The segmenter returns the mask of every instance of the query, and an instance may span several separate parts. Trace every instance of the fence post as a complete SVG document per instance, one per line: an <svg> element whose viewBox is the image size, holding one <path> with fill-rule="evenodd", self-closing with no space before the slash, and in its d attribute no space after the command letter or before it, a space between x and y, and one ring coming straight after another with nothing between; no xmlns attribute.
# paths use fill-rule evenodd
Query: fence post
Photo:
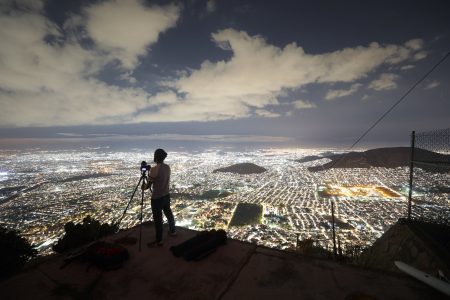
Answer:
<svg viewBox="0 0 450 300"><path fill-rule="evenodd" d="M415 137L415 131L412 131L411 138L410 167L409 186L408 205L408 220L411 220L411 211L412 195L413 183L414 163L414 157Z"/></svg>

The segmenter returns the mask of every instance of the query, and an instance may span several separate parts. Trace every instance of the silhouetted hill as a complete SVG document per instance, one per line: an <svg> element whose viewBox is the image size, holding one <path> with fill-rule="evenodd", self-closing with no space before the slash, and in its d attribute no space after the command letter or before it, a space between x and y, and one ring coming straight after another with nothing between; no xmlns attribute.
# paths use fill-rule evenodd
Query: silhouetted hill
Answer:
<svg viewBox="0 0 450 300"><path fill-rule="evenodd" d="M60 182L64 183L67 182L78 181L88 179L105 177L113 175L114 174L104 173L93 173L95 174L79 175L69 177L60 181Z"/></svg>
<svg viewBox="0 0 450 300"><path fill-rule="evenodd" d="M312 156L306 156L300 159L294 160L297 162L302 163L309 162L317 160L324 158L324 157L314 155Z"/></svg>
<svg viewBox="0 0 450 300"><path fill-rule="evenodd" d="M258 174L267 171L266 169L255 164L251 163L240 163L231 166L214 170L213 173L222 172L227 172L239 174Z"/></svg>
<svg viewBox="0 0 450 300"><path fill-rule="evenodd" d="M303 163L315 161L321 159L328 158L331 156L335 155L336 154L332 151L327 151L323 152L318 155L314 155L306 156L296 160L293 160L299 163Z"/></svg>
<svg viewBox="0 0 450 300"><path fill-rule="evenodd" d="M337 154L324 157L333 160L323 165L307 168L311 171L320 171L332 168L362 168L377 167L392 168L409 166L410 158L410 147L393 147L391 148L381 148L373 149L362 152L352 152L345 154ZM415 160L436 161L450 161L450 155L445 155L421 149L415 149ZM425 165L422 166L416 165L428 171L441 171L439 172L449 171L449 168L438 168L433 166Z"/></svg>

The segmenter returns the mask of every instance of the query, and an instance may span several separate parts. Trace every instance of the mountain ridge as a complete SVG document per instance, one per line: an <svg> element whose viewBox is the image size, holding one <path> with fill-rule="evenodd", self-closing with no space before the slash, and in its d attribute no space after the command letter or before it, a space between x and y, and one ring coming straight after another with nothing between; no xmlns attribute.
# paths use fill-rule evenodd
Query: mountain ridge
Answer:
<svg viewBox="0 0 450 300"><path fill-rule="evenodd" d="M361 152L352 152L341 154L337 154L320 157L316 159L308 159L304 158L303 161L313 161L319 159L327 158L332 161L319 166L309 167L308 170L314 172L335 168L365 168L376 167L393 168L409 166L410 162L411 151L411 147L388 147L386 148L377 148L368 150ZM418 148L414 149L415 160L430 161L445 161L450 163L450 155L445 155L422 149ZM448 167L441 168L418 163L415 164L426 171L448 172L450 168Z"/></svg>

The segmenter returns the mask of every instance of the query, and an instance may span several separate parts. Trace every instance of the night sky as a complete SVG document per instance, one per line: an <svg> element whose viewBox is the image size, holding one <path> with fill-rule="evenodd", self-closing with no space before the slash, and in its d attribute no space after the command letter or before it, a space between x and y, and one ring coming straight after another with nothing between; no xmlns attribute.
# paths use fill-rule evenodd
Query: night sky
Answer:
<svg viewBox="0 0 450 300"><path fill-rule="evenodd" d="M291 140L300 146L349 146L420 78L450 50L450 1L233 1L229 0L153 1L124 0L110 1L74 1L0 0L0 141L13 138L53 138L146 135L157 135L183 139L244 135L252 140ZM404 145L408 143L410 132L450 127L450 59L443 63L423 82L382 122L367 136L361 145Z"/></svg>

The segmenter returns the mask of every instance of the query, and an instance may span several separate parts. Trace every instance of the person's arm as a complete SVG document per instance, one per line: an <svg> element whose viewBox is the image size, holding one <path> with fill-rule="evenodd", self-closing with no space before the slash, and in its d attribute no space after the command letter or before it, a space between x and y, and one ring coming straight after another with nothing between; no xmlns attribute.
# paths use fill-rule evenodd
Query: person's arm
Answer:
<svg viewBox="0 0 450 300"><path fill-rule="evenodd" d="M146 190L150 188L153 182L149 180L148 180L146 184L144 183L143 183L141 188L143 189L141 190Z"/></svg>
<svg viewBox="0 0 450 300"><path fill-rule="evenodd" d="M145 190L150 188L154 180L158 174L159 167L158 165L152 168L151 167L149 174L147 184L143 185L145 184L142 185L142 189Z"/></svg>

